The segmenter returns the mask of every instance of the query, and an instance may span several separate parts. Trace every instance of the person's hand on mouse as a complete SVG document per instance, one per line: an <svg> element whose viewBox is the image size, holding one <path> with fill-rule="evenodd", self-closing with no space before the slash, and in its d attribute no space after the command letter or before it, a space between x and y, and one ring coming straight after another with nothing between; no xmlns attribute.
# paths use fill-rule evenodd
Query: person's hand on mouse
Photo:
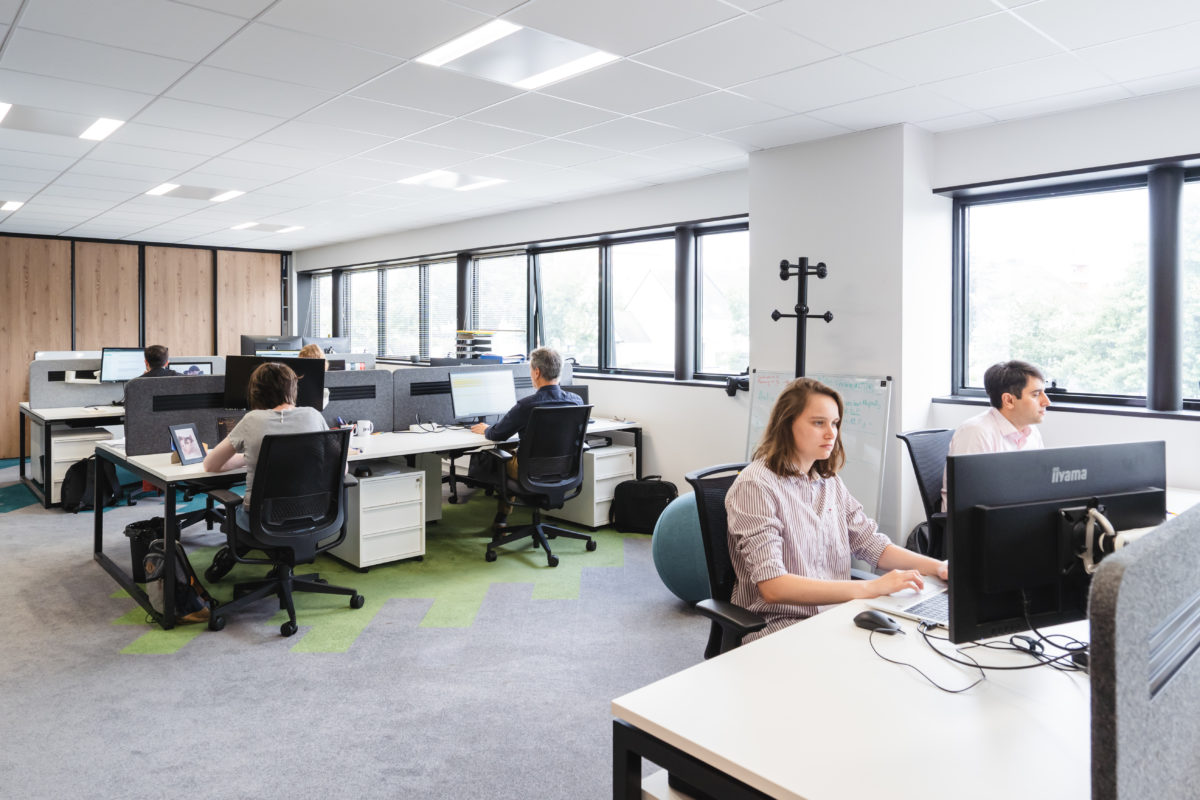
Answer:
<svg viewBox="0 0 1200 800"><path fill-rule="evenodd" d="M925 586L920 574L917 570L906 570L894 569L871 581L867 581L866 585L873 594L868 596L883 596L907 589L919 591Z"/></svg>

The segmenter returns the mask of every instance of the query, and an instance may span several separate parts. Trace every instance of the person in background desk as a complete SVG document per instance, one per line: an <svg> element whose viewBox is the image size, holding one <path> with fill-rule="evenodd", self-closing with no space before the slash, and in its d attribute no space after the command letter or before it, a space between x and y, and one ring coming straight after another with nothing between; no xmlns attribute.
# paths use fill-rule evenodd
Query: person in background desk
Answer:
<svg viewBox="0 0 1200 800"><path fill-rule="evenodd" d="M993 364L984 373L984 386L992 407L960 424L951 439L948 455L959 455L1003 452L1045 448L1040 431L1035 427L1043 421L1045 413L1051 402L1046 394L1043 373L1034 365L1019 359ZM946 510L946 478L943 474L942 511Z"/></svg>
<svg viewBox="0 0 1200 800"><path fill-rule="evenodd" d="M263 437L267 435L323 431L329 428L320 412L308 406L297 407L295 403L298 389L298 380L294 371L284 363L267 362L256 368L250 378L248 391L250 410L238 423L227 437L209 451L203 462L204 469L209 472L222 472L242 466L246 466L246 481L245 502L237 508L237 523L245 528L249 528L249 515L256 464Z"/></svg>
<svg viewBox="0 0 1200 800"><path fill-rule="evenodd" d="M163 377L180 375L175 370L169 369L169 352L167 347L162 345L150 345L145 348L144 355L146 370L140 377Z"/></svg>
<svg viewBox="0 0 1200 800"><path fill-rule="evenodd" d="M534 394L520 399L496 424L477 423L471 427L472 432L483 435L491 441L502 442L524 430L528 424L533 407L550 404L583 404L578 395L563 390L558 383L563 361L559 353L549 347L541 347L533 350L529 357L530 376L536 390ZM512 505L503 491L498 491L498 511L494 520L493 530L498 533L507 529L507 518L512 510ZM517 460L515 456L507 462L508 475L514 480L517 476Z"/></svg>
<svg viewBox="0 0 1200 800"><path fill-rule="evenodd" d="M325 355L320 346L314 343L310 343L302 348L298 354L300 358L316 358L325 359ZM323 388L323 409L327 407L329 402L330 394L328 387ZM330 365L326 359L325 366L327 372Z"/></svg>
<svg viewBox="0 0 1200 800"><path fill-rule="evenodd" d="M799 378L788 384L775 402L753 462L738 475L726 497L729 548L735 574L732 602L763 616L768 621L763 630L745 636L746 643L819 613L823 608L854 599L876 597L902 590L923 588L922 574L947 579L947 563L897 547L864 512L837 474L846 458L838 433L844 405L837 391L811 378ZM872 581L850 580L851 555L890 571Z"/></svg>

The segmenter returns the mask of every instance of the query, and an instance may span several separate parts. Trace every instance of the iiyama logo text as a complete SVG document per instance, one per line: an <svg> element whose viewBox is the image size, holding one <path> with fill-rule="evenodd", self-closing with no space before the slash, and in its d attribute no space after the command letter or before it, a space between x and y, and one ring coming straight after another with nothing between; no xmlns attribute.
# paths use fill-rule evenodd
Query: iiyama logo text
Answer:
<svg viewBox="0 0 1200 800"><path fill-rule="evenodd" d="M1052 468L1051 483L1082 481L1087 479L1087 469L1061 469L1057 467Z"/></svg>

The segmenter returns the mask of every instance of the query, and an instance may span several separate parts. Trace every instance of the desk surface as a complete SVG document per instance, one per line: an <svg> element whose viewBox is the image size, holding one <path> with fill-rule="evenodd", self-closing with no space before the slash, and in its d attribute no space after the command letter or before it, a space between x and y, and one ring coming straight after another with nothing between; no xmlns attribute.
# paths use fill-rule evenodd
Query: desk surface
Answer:
<svg viewBox="0 0 1200 800"><path fill-rule="evenodd" d="M937 690L913 670L883 661L872 652L866 631L853 626L852 617L865 607L860 601L847 604L613 700L612 715L774 797L831 800L871 797L1004 799L1033 791L1038 797L1090 798L1090 689L1086 675L1045 668L988 673L988 679L966 693L954 695ZM874 635L875 646L888 657L915 664L945 687L968 686L979 673L950 663L932 653L913 625L905 621L906 636ZM1024 655L985 651L978 658L988 664L1027 663ZM1086 622L1056 628L1086 639Z"/></svg>
<svg viewBox="0 0 1200 800"><path fill-rule="evenodd" d="M124 416L124 408L120 406L103 405L93 406L46 408L32 409L27 401L20 402L21 408L31 415L43 421L56 422L70 420L85 420L92 417L99 418L103 417Z"/></svg>

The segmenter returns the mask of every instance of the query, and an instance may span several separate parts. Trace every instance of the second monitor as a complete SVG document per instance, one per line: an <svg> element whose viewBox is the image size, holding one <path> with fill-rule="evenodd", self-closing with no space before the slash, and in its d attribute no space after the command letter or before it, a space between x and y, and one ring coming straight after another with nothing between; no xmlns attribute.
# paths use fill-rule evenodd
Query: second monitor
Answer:
<svg viewBox="0 0 1200 800"><path fill-rule="evenodd" d="M274 358L263 358L252 356L231 356L226 357L224 396L224 407L235 409L249 408L248 392L250 376L259 365L272 361L284 363L294 371L299 379L296 402L296 406L309 406L321 412L324 404L323 399L325 364L324 359Z"/></svg>
<svg viewBox="0 0 1200 800"><path fill-rule="evenodd" d="M516 402L514 375L511 369L490 369L473 367L449 373L451 399L455 421L468 422L483 421L484 417L505 415Z"/></svg>

